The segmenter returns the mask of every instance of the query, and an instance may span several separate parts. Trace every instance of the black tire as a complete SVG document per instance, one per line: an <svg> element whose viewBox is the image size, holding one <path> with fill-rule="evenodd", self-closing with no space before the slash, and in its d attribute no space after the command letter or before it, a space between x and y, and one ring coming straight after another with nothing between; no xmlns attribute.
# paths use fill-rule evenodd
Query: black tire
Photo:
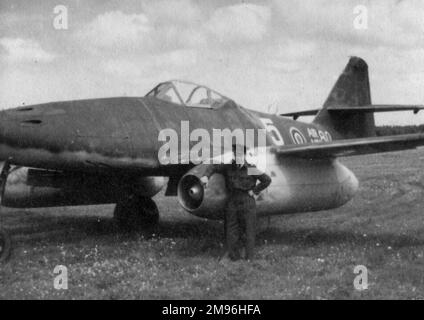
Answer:
<svg viewBox="0 0 424 320"><path fill-rule="evenodd" d="M155 203L152 199L144 197L130 197L124 201L117 203L114 212L114 217L118 225L121 229L128 230L139 230L153 227L157 225L159 221L159 211Z"/></svg>
<svg viewBox="0 0 424 320"><path fill-rule="evenodd" d="M7 232L3 231L5 230L0 230L0 263L6 262L10 256L11 250L11 239Z"/></svg>

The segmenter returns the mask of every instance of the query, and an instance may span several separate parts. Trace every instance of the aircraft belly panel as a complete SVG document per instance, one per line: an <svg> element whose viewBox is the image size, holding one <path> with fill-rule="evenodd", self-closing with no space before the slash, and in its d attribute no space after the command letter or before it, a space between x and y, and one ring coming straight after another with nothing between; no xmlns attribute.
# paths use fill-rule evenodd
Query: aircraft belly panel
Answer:
<svg viewBox="0 0 424 320"><path fill-rule="evenodd" d="M1 204L8 207L19 208L51 207L56 206L83 205L114 203L126 198L130 192L134 192L139 195L148 197L152 197L160 191L164 184L164 178L160 177L144 177L84 174L68 172L68 173L27 168L25 167L14 167L8 177L4 194ZM132 188L128 189L129 184Z"/></svg>

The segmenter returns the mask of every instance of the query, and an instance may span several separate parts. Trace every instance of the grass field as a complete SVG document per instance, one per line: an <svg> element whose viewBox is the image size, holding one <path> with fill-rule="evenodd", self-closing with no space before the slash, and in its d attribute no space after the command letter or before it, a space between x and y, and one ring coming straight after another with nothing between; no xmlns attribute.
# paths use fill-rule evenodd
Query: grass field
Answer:
<svg viewBox="0 0 424 320"><path fill-rule="evenodd" d="M155 234L123 234L116 229L111 219L114 206L105 206L20 210L2 209L3 223L13 236L15 248L10 262L0 267L0 298L13 299L42 298L77 299L160 299L164 298L177 299L256 299L424 299L424 150L349 158L341 160L356 173L361 183L357 197L345 206L335 210L304 214L273 217L270 224L262 220L258 240L257 259L252 262L219 263L218 259L222 252L223 240L222 223L199 219L184 212L173 198L156 197L162 216L161 224ZM369 289L361 292L354 289L353 283L355 276L353 270L356 265L365 265L369 272ZM53 286L55 265L64 265L68 268L69 289L58 291Z"/></svg>

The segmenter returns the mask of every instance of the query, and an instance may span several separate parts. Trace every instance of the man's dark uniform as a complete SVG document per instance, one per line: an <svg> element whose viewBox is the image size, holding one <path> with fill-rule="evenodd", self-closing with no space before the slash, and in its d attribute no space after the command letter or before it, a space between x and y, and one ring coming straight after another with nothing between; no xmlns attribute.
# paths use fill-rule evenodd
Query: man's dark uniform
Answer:
<svg viewBox="0 0 424 320"><path fill-rule="evenodd" d="M210 166L206 171L205 176L209 177L215 173L219 173L224 175L227 189L230 193L226 207L225 218L225 228L227 247L230 259L236 260L240 258L240 249L244 246L246 250L246 259L253 259L256 230L256 203L254 197L248 194L250 190L257 195L271 184L271 178L266 174L261 172L254 166L249 164L239 165L235 164L223 164ZM257 184L258 179L260 183Z"/></svg>

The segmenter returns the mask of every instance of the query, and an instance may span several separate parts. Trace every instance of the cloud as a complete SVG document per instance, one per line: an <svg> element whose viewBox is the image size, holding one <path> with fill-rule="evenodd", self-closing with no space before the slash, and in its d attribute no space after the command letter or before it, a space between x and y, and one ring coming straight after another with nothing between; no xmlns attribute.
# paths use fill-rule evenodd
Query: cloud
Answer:
<svg viewBox="0 0 424 320"><path fill-rule="evenodd" d="M424 75L424 0L347 0L343 1L325 0L287 0L251 1L244 5L242 1L150 0L136 1L128 0L119 5L109 3L81 4L78 8L81 14L73 14L69 32L57 32L51 26L51 5L18 6L13 10L0 12L0 102L34 102L120 95L142 95L158 82L173 78L182 78L209 85L247 107L264 111L273 100L280 102L284 110L291 111L317 107L322 103L351 55L359 55L369 63L373 102L378 103L421 103L424 98L424 91L420 89ZM353 28L354 8L358 5L365 5L368 10L368 30L357 30ZM39 61L49 62L57 56L61 63L51 63L36 67L29 63L38 57ZM386 115L397 121L419 121L411 117L399 119L398 115ZM46 52L47 48L55 48L54 53Z"/></svg>
<svg viewBox="0 0 424 320"><path fill-rule="evenodd" d="M191 0L175 0L171 1L165 0L155 0L150 2L144 3L143 10L148 17L152 20L154 24L175 24L192 25L193 23L197 23L204 20L203 14L199 7Z"/></svg>
<svg viewBox="0 0 424 320"><path fill-rule="evenodd" d="M282 1L274 0L274 5L278 14L277 20L280 24L282 33L294 37L304 37L324 42L329 41L342 42L348 44L358 44L370 47L383 46L413 47L423 42L424 24L424 2L417 0L404 1L390 0L359 1L355 0L340 1L322 0L305 0L301 1L291 0ZM359 4L367 9L368 17L368 28L363 30L354 28L354 19L359 15L353 11Z"/></svg>
<svg viewBox="0 0 424 320"><path fill-rule="evenodd" d="M164 71L176 74L189 67L194 67L198 60L198 56L196 50L186 49L181 49L167 52L162 54L139 57L136 57L132 59L112 59L102 63L102 69L107 73L126 78L137 77L148 77Z"/></svg>
<svg viewBox="0 0 424 320"><path fill-rule="evenodd" d="M5 59L10 62L24 63L31 62L41 62L45 63L50 62L55 58L55 55L44 50L42 48L39 43L35 41L30 39L14 38L0 38L0 46L3 50Z"/></svg>
<svg viewBox="0 0 424 320"><path fill-rule="evenodd" d="M120 11L112 11L99 15L92 21L86 25L76 33L76 37L89 49L93 49L98 53L108 53L103 49L110 49L110 52L118 53L127 52L134 54L153 53L176 50L186 48L202 46L205 42L204 34L201 25L197 26L202 21L192 20L196 17L199 17L195 8L191 8L191 2L182 0L174 2L154 2L149 6L145 5L146 9L143 13L133 14L127 14Z"/></svg>
<svg viewBox="0 0 424 320"><path fill-rule="evenodd" d="M114 55L126 52L132 54L153 54L186 49L199 49L206 48L214 39L223 42L251 42L263 39L268 30L271 14L270 8L252 4L243 4L218 8L208 16L200 8L198 4L190 0L183 0L167 1L162 0L145 2L142 6L142 12L128 14L121 11L110 11L99 15L76 32L77 39L88 49L103 55L110 53Z"/></svg>
<svg viewBox="0 0 424 320"><path fill-rule="evenodd" d="M106 47L127 48L132 48L145 45L148 34L152 31L152 27L148 18L145 14L126 14L120 11L112 11L99 15L82 29L77 32L77 37L84 42L91 46L106 48Z"/></svg>
<svg viewBox="0 0 424 320"><path fill-rule="evenodd" d="M263 50L262 59L265 67L269 69L269 72L279 72L292 73L301 70L304 66L304 61L313 57L317 50L317 46L315 42L305 40L301 41L290 39L282 39L274 44L264 48Z"/></svg>
<svg viewBox="0 0 424 320"><path fill-rule="evenodd" d="M210 19L206 24L206 28L222 42L243 41L252 42L262 40L267 33L271 15L270 8L263 6L251 4L239 4L241 5L236 5L219 8L213 13Z"/></svg>

